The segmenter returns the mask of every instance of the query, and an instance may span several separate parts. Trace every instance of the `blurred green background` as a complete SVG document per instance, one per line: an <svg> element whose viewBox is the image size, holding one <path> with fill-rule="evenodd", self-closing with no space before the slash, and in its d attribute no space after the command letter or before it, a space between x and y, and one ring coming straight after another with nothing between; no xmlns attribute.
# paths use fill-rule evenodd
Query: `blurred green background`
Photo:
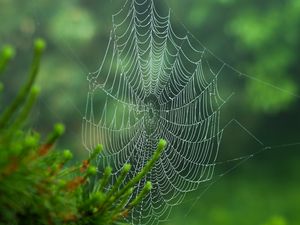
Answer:
<svg viewBox="0 0 300 225"><path fill-rule="evenodd" d="M284 145L300 142L300 101L298 96L300 85L300 0L254 0L250 1L242 0L160 0L157 7L170 7L173 11L172 21L174 26L181 26L180 21L203 43L219 57L237 69L251 76L251 79L235 74L221 89L229 89L236 94L227 104L222 115L222 125L225 126L232 118L237 120L267 146L276 146L239 165L209 187L203 186L196 192L189 194L183 204L174 209L165 225L296 225L300 224L300 145ZM34 128L42 132L50 131L53 123L60 121L66 124L68 129L64 139L60 143L61 148L68 147L75 151L78 159L88 154L82 146L81 135L81 122L85 110L86 96L88 89L87 74L96 70L101 63L111 28L111 15L122 6L123 1L109 0L70 0L66 1L50 0L27 1L15 0L0 0L0 46L7 44L16 45L17 55L5 78L6 85L4 103L12 98L24 79L31 56L32 42L35 37L44 37L49 45L42 64L41 73L38 82L43 91L32 117ZM220 161L251 154L262 148L251 136L234 122L225 129L220 151ZM241 162L235 161L218 168L216 174L221 174Z"/></svg>

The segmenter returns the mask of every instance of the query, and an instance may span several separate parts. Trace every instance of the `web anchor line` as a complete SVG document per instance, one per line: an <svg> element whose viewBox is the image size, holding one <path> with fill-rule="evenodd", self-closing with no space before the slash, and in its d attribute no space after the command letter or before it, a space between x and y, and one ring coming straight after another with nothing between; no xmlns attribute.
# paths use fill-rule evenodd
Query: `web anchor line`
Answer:
<svg viewBox="0 0 300 225"><path fill-rule="evenodd" d="M86 113L83 123L83 141L87 149L91 149L100 141L107 150L99 157L99 163L103 162L112 164L116 173L126 161L132 163L134 169L130 176L134 176L145 164L155 150L158 139L163 138L169 141L168 146L161 158L148 176L153 184L153 189L149 195L143 202L139 208L133 210L130 222L134 224L156 224L168 217L173 206L180 204L184 199L185 194L197 189L198 185L211 180L214 172L223 130L219 125L221 109L231 96L226 99L222 98L218 90L218 78L222 73L225 64L222 64L215 73L206 59L206 48L197 49L193 46L186 34L181 36L175 32L170 20L170 10L164 17L158 12L152 0L134 1L127 1L119 12L112 17L113 25L108 45L103 59L100 66L96 72L89 74L90 89ZM101 100L106 103L101 106L96 103ZM181 124L191 124L188 126L181 126ZM138 187L142 186L141 182Z"/></svg>
<svg viewBox="0 0 300 225"><path fill-rule="evenodd" d="M96 72L88 74L89 90L86 110L83 120L83 131L82 135L84 146L90 151L98 144L103 144L104 152L99 157L99 164L112 165L114 172L112 181L117 175L124 163L131 163L133 167L127 178L130 179L143 168L155 150L159 139L164 137L168 142L168 146L148 176L136 186L139 191L147 178L152 182L153 188L140 205L131 212L128 221L133 224L156 224L167 219L173 207L183 202L186 194L195 190L201 185L208 185L206 190L220 178L259 153L244 156L222 162L218 161L219 150L224 130L234 123L244 132L263 148L260 152L265 151L272 147L266 145L240 122L236 119L232 119L222 129L220 122L222 111L234 93L224 99L219 87L219 78L225 74L225 68L230 69L234 72L267 85L280 91L285 91L273 85L241 73L217 57L190 33L182 23L185 30L182 35L176 31L171 22L171 10L164 14L158 11L153 0L127 0L120 10L112 16L112 27L109 41L102 61ZM215 166L229 162L239 162L224 174L215 175ZM288 145L282 145L275 148L288 147ZM136 191L131 197L136 197ZM209 61L213 58L214 64Z"/></svg>

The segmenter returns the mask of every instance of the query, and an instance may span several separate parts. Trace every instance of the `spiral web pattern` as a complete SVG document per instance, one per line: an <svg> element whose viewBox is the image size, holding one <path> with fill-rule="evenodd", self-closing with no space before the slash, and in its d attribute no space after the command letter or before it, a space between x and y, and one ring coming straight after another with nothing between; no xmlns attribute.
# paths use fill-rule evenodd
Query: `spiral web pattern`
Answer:
<svg viewBox="0 0 300 225"><path fill-rule="evenodd" d="M153 186L152 190L139 206L132 213L130 219L133 224L155 224L167 218L172 207L182 202L186 193L196 190L200 184L210 181L213 175L223 130L219 126L221 108L226 102L219 94L217 87L218 78L224 68L224 63L218 61L201 45L194 43L189 33L179 34L175 30L170 21L170 12L165 14L158 12L152 0L129 0L124 5L122 9L112 17L113 23L109 41L104 58L98 70L88 75L89 87L86 111L83 121L83 141L86 148L91 151L98 143L103 144L104 149L99 158L100 164L104 166L109 165L113 167L114 176L118 175L125 163L132 163L132 169L128 176L128 180L136 175L151 157L160 138L167 140L168 144L161 157L147 177L138 184L132 198L140 191L146 180L150 180Z"/></svg>

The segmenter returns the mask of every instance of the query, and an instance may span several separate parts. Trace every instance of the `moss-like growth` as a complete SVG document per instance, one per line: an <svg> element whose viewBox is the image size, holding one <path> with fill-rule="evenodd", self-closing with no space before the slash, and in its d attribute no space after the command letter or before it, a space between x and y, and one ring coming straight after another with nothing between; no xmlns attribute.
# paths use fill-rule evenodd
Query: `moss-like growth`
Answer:
<svg viewBox="0 0 300 225"><path fill-rule="evenodd" d="M24 128L24 124L40 91L33 85L39 69L41 56L47 44L41 39L36 39L34 46L34 54L27 81L11 104L4 108L0 115L0 224L37 224L46 225L50 224L91 225L96 224L101 225L120 224L129 211L139 203L151 189L151 183L147 182L142 190L134 199L130 200L135 184L141 180L150 170L160 155L166 144L162 139L159 143L158 147L152 158L137 176L124 185L125 178L131 168L131 164L125 164L122 171L111 189L107 189L109 179L112 173L111 167L105 168L102 177L96 178L99 170L93 165L95 159L103 149L102 145L97 146L92 152L87 160L77 164L66 165L73 156L70 150L58 151L53 149L56 142L64 133L65 127L61 124L55 124L53 130L44 141L37 132ZM15 54L13 48L5 47L0 56L0 73L4 71L9 61Z"/></svg>

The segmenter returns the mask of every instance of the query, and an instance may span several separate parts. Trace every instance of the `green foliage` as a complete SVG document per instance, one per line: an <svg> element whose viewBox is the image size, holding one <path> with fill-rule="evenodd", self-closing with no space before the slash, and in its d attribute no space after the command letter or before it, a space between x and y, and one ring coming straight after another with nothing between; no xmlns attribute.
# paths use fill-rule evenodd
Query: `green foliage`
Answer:
<svg viewBox="0 0 300 225"><path fill-rule="evenodd" d="M262 225L287 225L287 224L284 218L283 218L279 216L275 216L273 217L267 222Z"/></svg>
<svg viewBox="0 0 300 225"><path fill-rule="evenodd" d="M198 1L192 0L187 5L184 1L169 0L171 8L175 11L176 15L193 31L203 44L210 49L223 60L237 68L242 72L252 77L254 79L245 79L242 92L244 103L251 111L261 114L275 114L289 109L296 101L295 95L298 91L297 85L299 72L298 61L297 63L299 45L300 11L299 0L292 0L282 1L278 0L258 1L217 0L213 1L209 0ZM186 10L180 10L184 6ZM234 50L234 54L228 53Z"/></svg>
<svg viewBox="0 0 300 225"><path fill-rule="evenodd" d="M83 150L76 147L81 145L80 138L75 137L76 132L80 137L77 121L81 120L73 106L83 111L87 89L86 74L97 69L103 56L109 37L109 31L111 27L111 14L121 9L123 1L28 1L8 0L0 2L1 27L1 45L8 42L18 46L18 54L23 60L14 61L14 66L9 68L11 75L5 96L9 99L13 96L13 90L20 85L21 78L28 56L28 40L38 34L47 37L47 54L44 58L38 79L39 84L46 84L41 94L43 101L38 110L42 116L34 115L35 125L42 131L46 130L52 121L63 120L69 131L60 140L60 144L72 149L75 156L82 156ZM172 17L174 29L180 27L180 22L184 23L191 32L220 58L241 71L293 93L297 93L299 81L300 0L239 1L235 0L188 0L184 1L172 0L156 1L158 7L163 8L168 4L174 13ZM233 179L228 175L202 195L202 189L196 192L191 203L196 201L191 213L186 214L191 205L183 205L170 216L171 220L167 225L225 225L240 224L245 225L272 224L273 215L281 215L288 225L300 225L299 162L299 152L296 145L295 151L285 148L280 149L276 154L268 152L265 158L259 156L235 170ZM300 112L299 101L291 95L249 79L240 78L238 82L230 82L219 86L221 91L237 89L236 94L224 108L222 119L227 122L226 108L228 108L230 119L237 117L249 130L268 144L289 143L299 140L299 130L297 126L300 122ZM231 131L226 129L222 144L222 158L230 158L251 153L257 150L251 143L247 142L239 129ZM85 27L89 29L87 33L79 33L78 26L82 32ZM0 151L1 162L5 151ZM110 168L106 168L106 175L110 174ZM220 77L231 78L232 74Z"/></svg>
<svg viewBox="0 0 300 225"><path fill-rule="evenodd" d="M94 165L94 160L102 150L102 145L97 146L91 154L89 158L78 164L67 164L72 158L71 150L58 151L52 150L56 142L63 134L66 128L61 124L56 124L51 132L44 141L38 133L24 127L32 107L39 93L39 89L33 85L39 70L41 56L46 46L44 40L38 39L35 43L33 61L29 71L28 79L15 98L2 112L0 116L0 224L92 224L104 225L111 224L120 224L132 208L139 204L142 199L148 194L152 187L151 183L147 182L142 190L135 198L131 199L134 187L151 169L165 147L166 143L163 139L158 144L157 150L152 158L136 177L124 184L125 179L131 168L131 164L125 164L121 173L110 190L105 189L113 170L108 166L104 171L103 176L97 179L98 170ZM0 60L0 72L4 71L9 61L14 55L14 49L8 46L3 48Z"/></svg>
<svg viewBox="0 0 300 225"><path fill-rule="evenodd" d="M280 111L285 110L295 101L294 93L297 93L297 86L291 72L295 63L294 60L296 57L294 49L298 47L299 31L299 8L295 7L297 1L288 1L283 4L282 2L271 1L266 4L265 8L261 10L251 7L242 8L228 26L228 31L233 36L238 38L238 46L254 58L248 63L245 72L254 76L256 80L248 81L246 91L247 102L254 111L261 112L276 113ZM257 80L270 84L270 86L257 82ZM298 73L295 69L294 73Z"/></svg>
<svg viewBox="0 0 300 225"><path fill-rule="evenodd" d="M66 39L73 44L77 44L75 45L86 43L92 39L95 34L96 26L89 13L83 10L84 9L77 8L66 2L66 6L61 8L57 13L52 22L51 21L52 27L51 25L49 34L54 40L58 41L62 38Z"/></svg>

